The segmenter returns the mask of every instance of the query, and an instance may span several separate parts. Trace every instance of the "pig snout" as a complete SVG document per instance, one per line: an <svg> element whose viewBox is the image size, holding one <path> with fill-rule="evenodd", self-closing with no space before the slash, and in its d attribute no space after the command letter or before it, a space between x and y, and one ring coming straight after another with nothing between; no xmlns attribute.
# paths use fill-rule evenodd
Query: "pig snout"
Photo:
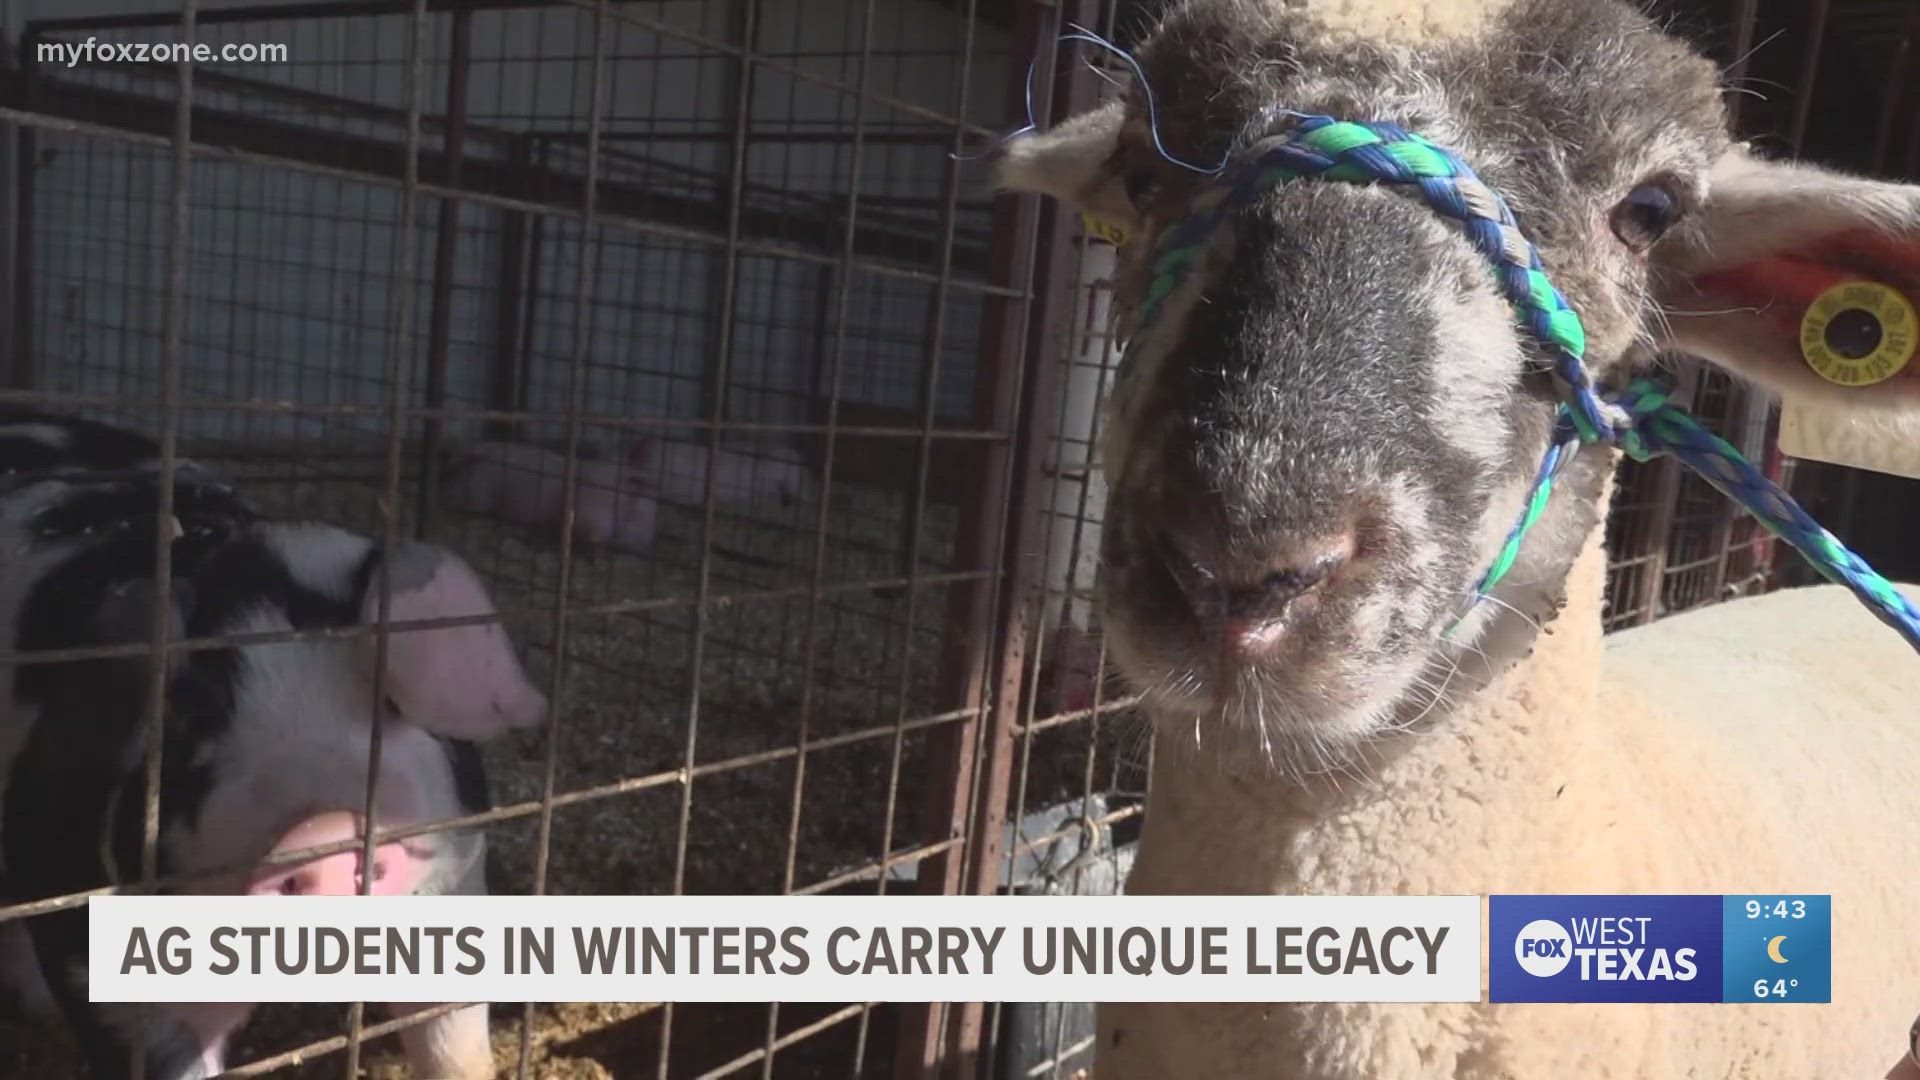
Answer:
<svg viewBox="0 0 1920 1080"><path fill-rule="evenodd" d="M358 847L299 864L284 864L262 869L249 881L246 892L251 895L334 896L356 895L360 892L364 851ZM374 895L410 895L422 879L422 860L396 841L376 848L369 892ZM361 833L361 818L351 813L335 812L317 815L295 825L276 843L270 855L358 838Z"/></svg>

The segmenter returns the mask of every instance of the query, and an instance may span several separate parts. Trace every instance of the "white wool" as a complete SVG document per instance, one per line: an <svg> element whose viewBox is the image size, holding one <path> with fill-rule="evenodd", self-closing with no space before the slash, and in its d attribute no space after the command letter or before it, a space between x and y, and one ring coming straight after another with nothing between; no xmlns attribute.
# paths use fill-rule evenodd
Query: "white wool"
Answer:
<svg viewBox="0 0 1920 1080"><path fill-rule="evenodd" d="M1833 895L1833 1004L1675 1005L1404 1004L1103 1006L1100 1080L1170 1077L1407 1080L1430 1078L1868 1077L1881 1075L1898 1054L1920 998L1920 941L1911 932L1913 867L1920 866L1920 665L1904 642L1838 586L1790 590L1710 607L1602 638L1599 617L1605 560L1596 534L1571 573L1569 605L1526 660L1363 781L1349 776L1318 790L1283 784L1164 739L1156 756L1152 807L1129 892L1190 894L1813 893Z"/></svg>
<svg viewBox="0 0 1920 1080"><path fill-rule="evenodd" d="M1312 0L1305 2L1282 0L1267 0L1279 8L1307 8L1316 21L1328 28L1378 43L1429 44L1440 38L1469 35L1479 30L1494 13L1506 6L1506 0Z"/></svg>

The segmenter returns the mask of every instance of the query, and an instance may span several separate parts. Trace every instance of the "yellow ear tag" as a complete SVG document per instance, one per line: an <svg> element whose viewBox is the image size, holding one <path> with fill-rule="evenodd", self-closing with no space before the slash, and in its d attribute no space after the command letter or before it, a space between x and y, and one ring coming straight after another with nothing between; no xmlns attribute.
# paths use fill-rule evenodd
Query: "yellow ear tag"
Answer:
<svg viewBox="0 0 1920 1080"><path fill-rule="evenodd" d="M1083 226L1086 232L1095 238L1116 246L1124 245L1128 237L1127 231L1119 225L1098 217L1090 212L1082 211Z"/></svg>
<svg viewBox="0 0 1920 1080"><path fill-rule="evenodd" d="M1811 368L1828 381L1845 386L1866 386L1884 381L1903 371L1916 352L1916 315L1913 306L1899 291L1877 282L1854 280L1834 285L1815 299L1802 317L1800 341L1803 357Z"/></svg>

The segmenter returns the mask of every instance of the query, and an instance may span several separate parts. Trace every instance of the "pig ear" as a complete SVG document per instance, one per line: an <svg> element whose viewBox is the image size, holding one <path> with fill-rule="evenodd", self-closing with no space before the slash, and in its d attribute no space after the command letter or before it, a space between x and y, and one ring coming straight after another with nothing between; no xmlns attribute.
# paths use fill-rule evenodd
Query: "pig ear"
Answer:
<svg viewBox="0 0 1920 1080"><path fill-rule="evenodd" d="M1050 130L1009 139L1000 149L995 167L995 184L1002 189L1042 194L1060 200L1098 219L1102 224L1122 234L1136 230L1139 216L1126 194L1124 181L1113 165L1125 116L1123 102L1115 101L1075 117Z"/></svg>
<svg viewBox="0 0 1920 1080"><path fill-rule="evenodd" d="M495 610L482 582L466 563L451 553L424 543L404 543L386 555L391 592L384 688L403 717L438 735L467 739L485 739L510 729L537 726L546 716L546 699L526 678L506 632L497 621L408 630L402 624L414 621L494 615ZM363 619L369 626L378 622L380 607L379 574L370 574L362 604ZM361 640L371 667L378 639L370 634Z"/></svg>
<svg viewBox="0 0 1920 1080"><path fill-rule="evenodd" d="M1911 437L1920 438L1920 360L1910 360L1916 344L1914 309L1920 306L1920 187L1862 179L1803 164L1764 161L1737 147L1716 164L1702 201L1684 224L1653 250L1655 299L1663 306L1675 348L1696 354L1779 394L1793 406L1879 412L1893 407L1909 416Z"/></svg>

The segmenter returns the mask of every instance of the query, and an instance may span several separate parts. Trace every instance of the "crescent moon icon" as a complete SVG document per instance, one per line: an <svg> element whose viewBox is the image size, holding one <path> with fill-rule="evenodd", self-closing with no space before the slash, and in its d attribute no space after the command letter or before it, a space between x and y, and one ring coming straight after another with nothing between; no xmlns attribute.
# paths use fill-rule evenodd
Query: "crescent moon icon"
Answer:
<svg viewBox="0 0 1920 1080"><path fill-rule="evenodd" d="M1780 944L1786 940L1785 934L1773 937L1768 943L1767 951L1770 958L1774 963L1785 964L1789 960L1780 952Z"/></svg>

